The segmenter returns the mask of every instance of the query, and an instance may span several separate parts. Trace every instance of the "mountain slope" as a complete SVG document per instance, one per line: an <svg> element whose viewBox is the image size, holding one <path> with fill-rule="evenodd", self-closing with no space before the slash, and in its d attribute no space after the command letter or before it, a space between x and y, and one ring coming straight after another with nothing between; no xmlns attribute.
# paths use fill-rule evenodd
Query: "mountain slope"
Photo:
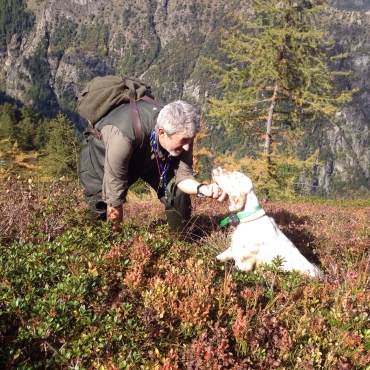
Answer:
<svg viewBox="0 0 370 370"><path fill-rule="evenodd" d="M136 75L151 84L157 99L167 102L177 99L183 99L204 108L207 96L213 95L216 84L210 77L209 72L200 62L202 57L223 58L218 49L222 27L227 27L231 22L228 13L234 10L242 14L249 10L248 2L197 0L186 2L162 0L152 1L136 0L28 0L5 0L0 7L0 25L10 30L6 35L0 35L3 45L0 50L0 90L48 116L53 116L60 110L69 115L80 128L84 125L75 112L76 102L75 97L87 81L96 75L117 74ZM343 57L338 66L344 70L352 69L353 73L342 82L350 88L358 87L359 91L350 105L340 111L332 121L318 124L310 131L301 147L301 156L306 157L320 147L320 155L315 186L325 194L335 187L336 191L354 191L361 188L370 189L369 174L370 152L369 146L370 98L370 37L370 23L369 0L345 1L331 1L322 16L323 24L335 41L336 52L350 53L348 57Z"/></svg>

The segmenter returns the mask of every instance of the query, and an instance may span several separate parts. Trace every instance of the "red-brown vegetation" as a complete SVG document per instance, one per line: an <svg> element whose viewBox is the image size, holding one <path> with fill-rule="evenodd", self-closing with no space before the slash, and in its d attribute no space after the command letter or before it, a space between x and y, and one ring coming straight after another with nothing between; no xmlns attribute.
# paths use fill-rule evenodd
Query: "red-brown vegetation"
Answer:
<svg viewBox="0 0 370 370"><path fill-rule="evenodd" d="M370 367L370 279L369 266L370 232L369 224L370 206L330 201L296 201L263 204L265 210L306 257L324 270L326 279L321 282L309 279L297 273L283 273L277 263L248 274L239 273L229 264L221 264L214 257L228 246L229 228L219 228L219 221L228 214L226 204L198 198L193 199L193 218L182 235L171 235L164 221L164 213L159 201L151 199L133 199L127 206L127 221L121 234L113 233L108 223L93 223L84 218L84 205L81 192L68 183L55 181L42 188L30 182L15 178L1 184L0 207L2 211L0 222L0 363L2 368L156 369L365 369Z"/></svg>

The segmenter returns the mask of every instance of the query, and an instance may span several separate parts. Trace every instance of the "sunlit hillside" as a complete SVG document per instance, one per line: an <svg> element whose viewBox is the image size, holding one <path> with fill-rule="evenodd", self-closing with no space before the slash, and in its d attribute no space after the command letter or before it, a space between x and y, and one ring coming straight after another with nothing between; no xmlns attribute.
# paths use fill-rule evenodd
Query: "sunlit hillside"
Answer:
<svg viewBox="0 0 370 370"><path fill-rule="evenodd" d="M369 282L370 202L326 201L298 199L289 202L262 204L266 211L309 260L321 266L325 274L325 281L310 280L296 272L288 273L281 271L278 262L247 274L236 271L231 263L224 265L214 257L228 246L232 227L220 228L219 221L228 214L226 205L198 198L193 199L193 217L184 234L172 235L164 221L162 205L150 197L139 198L132 193L127 207L127 221L121 234L112 232L111 225L104 223L93 224L84 218L85 207L80 189L63 181L54 181L44 187L12 176L1 184L0 206L2 210L0 225L0 365L5 369L73 368L87 369L367 369L370 365Z"/></svg>

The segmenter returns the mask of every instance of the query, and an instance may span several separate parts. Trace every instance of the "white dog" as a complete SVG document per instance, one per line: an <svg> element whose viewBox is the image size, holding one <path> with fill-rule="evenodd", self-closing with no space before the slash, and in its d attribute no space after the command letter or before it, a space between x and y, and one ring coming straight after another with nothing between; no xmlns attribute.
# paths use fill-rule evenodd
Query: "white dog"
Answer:
<svg viewBox="0 0 370 370"><path fill-rule="evenodd" d="M278 227L272 218L268 217L260 206L251 181L248 177L238 171L230 172L219 167L212 170L213 177L222 190L228 194L230 202L229 209L232 212L240 212L231 216L223 221L224 225L231 220L237 224L236 228L232 235L231 246L217 257L220 261L235 260L235 265L239 270L247 272L261 264L266 263L271 263L274 257L279 256L283 258L282 268L287 271L298 270L312 277L322 277L322 271L317 267L310 263L298 250L294 245L282 232Z"/></svg>

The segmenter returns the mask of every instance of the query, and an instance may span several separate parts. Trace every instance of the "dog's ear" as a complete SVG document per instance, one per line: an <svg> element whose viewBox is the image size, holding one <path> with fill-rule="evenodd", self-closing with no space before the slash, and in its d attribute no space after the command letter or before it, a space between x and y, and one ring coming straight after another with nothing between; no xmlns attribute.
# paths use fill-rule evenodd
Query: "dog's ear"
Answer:
<svg viewBox="0 0 370 370"><path fill-rule="evenodd" d="M250 193L253 189L253 184L250 178L247 176L241 173L239 173L239 178L238 176L239 182L239 184L241 184L243 191L243 192Z"/></svg>
<svg viewBox="0 0 370 370"><path fill-rule="evenodd" d="M244 207L246 200L246 194L242 194L244 193L236 195L230 194L229 195L229 202L230 200L229 209L232 212L240 211L239 210Z"/></svg>

